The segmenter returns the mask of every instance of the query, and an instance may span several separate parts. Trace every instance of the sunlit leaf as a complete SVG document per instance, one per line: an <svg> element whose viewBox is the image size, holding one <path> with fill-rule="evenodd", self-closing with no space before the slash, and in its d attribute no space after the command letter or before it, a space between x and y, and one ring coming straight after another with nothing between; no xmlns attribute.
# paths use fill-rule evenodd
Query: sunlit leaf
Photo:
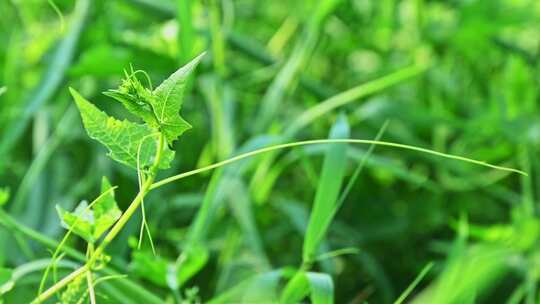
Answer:
<svg viewBox="0 0 540 304"><path fill-rule="evenodd" d="M189 77L204 55L203 53L178 70L160 84L154 91L156 98L152 99L154 112L162 131L166 138L168 143L170 144L179 137L182 133L191 128L191 127L179 114L183 102L184 92Z"/></svg>
<svg viewBox="0 0 540 304"><path fill-rule="evenodd" d="M83 97L74 89L70 87L70 91L75 100L81 114L84 126L89 136L105 145L110 151L109 155L115 160L137 170L138 159L140 168L146 168L153 164L155 155L157 150L157 143L158 133L146 125L138 124L125 120L121 121L109 116L100 110ZM174 156L174 152L164 146L163 155L159 164L159 168L168 168Z"/></svg>

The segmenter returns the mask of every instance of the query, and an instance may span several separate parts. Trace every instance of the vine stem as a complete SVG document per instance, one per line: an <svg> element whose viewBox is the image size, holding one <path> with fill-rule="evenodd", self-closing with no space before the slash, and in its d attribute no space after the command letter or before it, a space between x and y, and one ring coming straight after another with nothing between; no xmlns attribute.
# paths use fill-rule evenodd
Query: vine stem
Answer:
<svg viewBox="0 0 540 304"><path fill-rule="evenodd" d="M164 143L164 137L160 133L158 147L154 163L150 170L149 176L134 199L126 210L104 238L100 245L95 249L85 265L79 268L52 286L33 300L31 304L36 304L41 303L63 288L79 276L84 274L91 269L98 259L103 253L105 249L114 239L122 229L141 204L145 195L150 191L150 187L154 181L161 159Z"/></svg>
<svg viewBox="0 0 540 304"><path fill-rule="evenodd" d="M92 272L91 271L87 271L86 273L88 289L90 304L96 304L96 299L94 285L93 281ZM94 247L92 243L89 243L87 249L89 257L90 255L91 257L94 251Z"/></svg>
<svg viewBox="0 0 540 304"><path fill-rule="evenodd" d="M84 275L88 269L88 265L83 265L85 266L80 267L59 281L54 285L38 296L32 303L40 303L45 300L49 298L57 292L62 288L81 275Z"/></svg>
<svg viewBox="0 0 540 304"><path fill-rule="evenodd" d="M40 303L48 298L79 276L89 271L108 245L114 239L141 204L145 195L150 191L157 188L180 179L214 169L246 158L276 150L298 146L335 143L363 144L385 146L415 151L449 159L462 161L494 169L521 174L521 175L528 176L526 172L516 169L490 164L486 162L455 155L440 152L424 148L397 143L374 140L350 139L325 139L301 141L270 146L235 156L226 160L211 165L186 172L166 178L153 184L161 157L164 143L163 135L160 134L158 148L155 161L151 169L148 177L141 189L128 208L105 237L103 241L95 251L86 264L62 279L36 298L31 304Z"/></svg>
<svg viewBox="0 0 540 304"><path fill-rule="evenodd" d="M62 240L56 248L56 249L52 256L52 260L55 261L59 255L63 247L68 240L72 232L74 227L79 223L80 218L77 218ZM102 198L113 191L118 187L114 186L109 189L101 194L84 209L83 213L88 211ZM38 295L42 292L46 282L48 275L50 271L51 267L54 263L52 263L46 268L39 286Z"/></svg>
<svg viewBox="0 0 540 304"><path fill-rule="evenodd" d="M152 190L180 179L214 169L246 158L276 150L298 146L321 144L339 143L344 144L361 144L385 146L420 152L433 155L440 157L466 162L494 169L529 176L526 172L517 169L494 165L486 162L459 156L436 151L424 148L397 143L374 140L350 139L320 139L318 140L307 140L270 146L259 149L238 155L220 162L215 163L211 165L186 172L166 178L151 185L150 190Z"/></svg>

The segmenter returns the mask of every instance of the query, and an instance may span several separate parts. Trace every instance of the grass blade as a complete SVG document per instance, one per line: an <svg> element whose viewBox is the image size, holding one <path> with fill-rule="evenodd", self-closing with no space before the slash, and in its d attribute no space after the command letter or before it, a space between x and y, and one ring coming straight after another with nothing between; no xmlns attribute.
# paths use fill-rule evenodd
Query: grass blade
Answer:
<svg viewBox="0 0 540 304"><path fill-rule="evenodd" d="M400 83L422 73L429 67L425 65L414 65L402 69L375 80L359 85L329 98L325 100L313 107L307 110L300 115L289 125L285 132L285 138L291 138L304 127L308 125L316 119L324 115L337 108L357 100L360 98L379 92L389 87Z"/></svg>
<svg viewBox="0 0 540 304"><path fill-rule="evenodd" d="M193 46L194 46L195 38L196 33L192 22L192 15L193 9L191 0L179 0L177 6L177 17L180 30L178 35L179 49L180 50L179 55L180 64L182 65L186 64L193 58L195 54Z"/></svg>
<svg viewBox="0 0 540 304"><path fill-rule="evenodd" d="M338 208L341 206L350 192L360 174L368 159L371 155L376 145L371 145L363 156L353 174L349 180L339 199ZM380 140L386 129L388 125L389 121L387 120L383 125L376 135L375 140Z"/></svg>
<svg viewBox="0 0 540 304"><path fill-rule="evenodd" d="M430 271L434 264L432 261L425 266L424 267L415 279L407 288L398 298L394 303L395 304L400 304L404 302L404 301L410 294L414 289L427 274Z"/></svg>
<svg viewBox="0 0 540 304"><path fill-rule="evenodd" d="M317 254L320 244L332 220L335 210L338 206L337 202L342 185L346 167L346 145L333 145L328 147L323 164L319 182L312 209L304 242L303 251L303 263L311 263ZM330 139L347 138L349 135L349 126L345 116L340 116L330 131Z"/></svg>

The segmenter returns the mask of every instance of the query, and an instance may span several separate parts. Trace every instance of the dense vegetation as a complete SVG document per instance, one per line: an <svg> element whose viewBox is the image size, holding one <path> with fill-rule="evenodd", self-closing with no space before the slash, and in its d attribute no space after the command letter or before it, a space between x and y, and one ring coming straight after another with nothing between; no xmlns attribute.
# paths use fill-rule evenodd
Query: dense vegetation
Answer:
<svg viewBox="0 0 540 304"><path fill-rule="evenodd" d="M36 1L0 0L0 241L0 303L406 303L540 303L540 221L537 201L540 194L540 118L539 114L540 2L533 0L332 0L274 1L238 0L74 0Z"/></svg>

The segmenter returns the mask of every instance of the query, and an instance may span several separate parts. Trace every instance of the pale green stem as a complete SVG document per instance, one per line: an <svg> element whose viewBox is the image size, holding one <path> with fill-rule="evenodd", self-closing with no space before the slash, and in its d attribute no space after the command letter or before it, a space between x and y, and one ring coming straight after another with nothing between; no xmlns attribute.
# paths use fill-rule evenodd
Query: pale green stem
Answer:
<svg viewBox="0 0 540 304"><path fill-rule="evenodd" d="M300 146L318 144L341 143L377 145L416 151L441 157L456 160L462 161L494 169L521 174L521 175L528 176L526 172L516 169L490 164L486 162L455 155L448 154L414 146L390 142L372 140L350 139L322 139L318 140L313 140L301 141L271 146L245 153L211 165L186 172L164 179L151 185L150 190L155 189L164 185L186 177L194 175L214 169L246 158L276 150L293 147Z"/></svg>
<svg viewBox="0 0 540 304"><path fill-rule="evenodd" d="M61 251L63 247L69 238L73 231L74 227L78 224L82 217L77 217L73 224L67 232L62 240L56 248L51 259L53 262L46 268L42 278L39 286L38 295L42 292L48 277L51 267L54 263ZM82 213L83 214L87 212L99 201L106 195L107 195L113 191L118 187L114 186L102 193L87 206Z"/></svg>
<svg viewBox="0 0 540 304"><path fill-rule="evenodd" d="M80 275L84 274L91 269L97 260L103 253L105 249L119 233L140 205L144 197L150 190L150 186L152 185L160 163L164 144L164 140L163 135L160 135L155 161L150 171L148 178L143 185L141 189L128 208L107 234L100 245L96 249L88 260L86 264L65 277L47 290L38 296L32 303L40 303L44 301L60 290Z"/></svg>
<svg viewBox="0 0 540 304"><path fill-rule="evenodd" d="M41 294L35 299L31 302L33 303L31 304L40 303L44 301L52 296L62 288L81 275L85 274L88 269L88 265L84 265L71 273L58 282L53 286Z"/></svg>
<svg viewBox="0 0 540 304"><path fill-rule="evenodd" d="M90 304L96 304L96 299L94 286L92 273L93 272L89 271L85 273L87 274L86 275L88 288L88 292L90 301ZM92 256L94 249L94 247L92 243L88 243L88 256Z"/></svg>

